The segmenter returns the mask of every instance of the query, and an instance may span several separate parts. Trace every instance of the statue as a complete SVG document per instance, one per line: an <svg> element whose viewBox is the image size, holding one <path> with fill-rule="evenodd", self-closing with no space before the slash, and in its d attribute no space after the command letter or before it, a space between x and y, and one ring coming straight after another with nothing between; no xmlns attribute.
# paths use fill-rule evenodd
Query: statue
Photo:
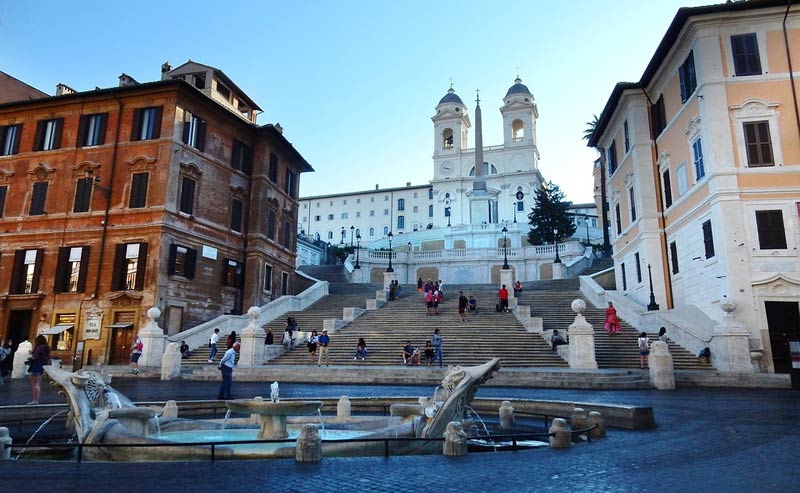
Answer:
<svg viewBox="0 0 800 493"><path fill-rule="evenodd" d="M271 397L271 402L275 403L279 402L279 385L277 381L275 381L270 386L271 390L270 399Z"/></svg>

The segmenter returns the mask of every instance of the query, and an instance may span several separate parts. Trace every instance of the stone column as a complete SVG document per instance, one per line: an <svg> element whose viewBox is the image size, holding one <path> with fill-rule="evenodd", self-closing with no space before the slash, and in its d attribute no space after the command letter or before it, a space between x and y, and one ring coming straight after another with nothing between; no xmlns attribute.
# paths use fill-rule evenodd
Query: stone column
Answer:
<svg viewBox="0 0 800 493"><path fill-rule="evenodd" d="M572 445L571 434L571 430L566 420L562 418L555 418L552 422L549 433L554 434L549 437L550 448L570 448Z"/></svg>
<svg viewBox="0 0 800 493"><path fill-rule="evenodd" d="M745 326L736 320L734 312L738 306L734 300L724 297L721 307L725 313L722 322L715 327L711 343L711 361L715 368L722 372L751 373L755 371L750 356L749 333Z"/></svg>
<svg viewBox="0 0 800 493"><path fill-rule="evenodd" d="M654 341L650 346L650 353L648 360L650 382L656 389L663 390L671 390L675 388L675 381L673 363L673 359L669 351L667 343L660 341Z"/></svg>
<svg viewBox="0 0 800 493"><path fill-rule="evenodd" d="M0 461L6 460L10 460L11 449L13 441L9 434L9 429L6 427L0 427Z"/></svg>
<svg viewBox="0 0 800 493"><path fill-rule="evenodd" d="M163 331L156 321L161 315L161 310L156 307L152 307L146 311L147 322L144 327L139 330L138 335L143 344L142 356L140 357L139 364L140 367L160 367L162 362L162 356L164 352L166 343L166 338Z"/></svg>
<svg viewBox="0 0 800 493"><path fill-rule="evenodd" d="M510 269L500 269L500 283L501 285L505 284L507 289L509 293L509 307L511 307L511 300L515 298L515 294L513 289L514 279L514 271Z"/></svg>
<svg viewBox="0 0 800 493"><path fill-rule="evenodd" d="M352 272L352 282L355 283L359 284L363 282L363 269L354 269Z"/></svg>
<svg viewBox="0 0 800 493"><path fill-rule="evenodd" d="M261 312L260 308L254 306L249 308L247 312L248 324L243 330L241 334L241 345L238 366L262 366L265 360L264 355L264 343L266 334L262 327L258 324L258 319Z"/></svg>
<svg viewBox="0 0 800 493"><path fill-rule="evenodd" d="M341 396L337 404L337 419L344 420L350 418L351 414L351 403L347 396Z"/></svg>
<svg viewBox="0 0 800 493"><path fill-rule="evenodd" d="M161 373L161 380L170 380L180 377L181 369L182 356L179 351L179 344L175 342L172 342L167 344L166 350L162 356Z"/></svg>
<svg viewBox="0 0 800 493"><path fill-rule="evenodd" d="M12 372L11 377L13 379L25 377L27 370L27 365L24 363L31 357L32 343L26 340L20 343L17 350L14 355Z"/></svg>
<svg viewBox="0 0 800 493"><path fill-rule="evenodd" d="M576 314L574 323L569 326L568 331L569 364L570 368L579 369L598 369L595 354L595 350L594 333L591 325L585 319L583 313L586 309L586 305L584 301L580 299L575 299L571 305L572 309Z"/></svg>
<svg viewBox="0 0 800 493"><path fill-rule="evenodd" d="M452 457L459 456L463 456L467 454L467 438L462 425L460 422L453 421L448 423L444 434L443 455Z"/></svg>
<svg viewBox="0 0 800 493"><path fill-rule="evenodd" d="M323 459L321 437L316 425L310 424L304 424L301 430L296 443L295 458L297 462L319 462Z"/></svg>
<svg viewBox="0 0 800 493"><path fill-rule="evenodd" d="M510 401L503 401L499 409L499 428L504 431L508 430L512 428L515 422L514 409Z"/></svg>

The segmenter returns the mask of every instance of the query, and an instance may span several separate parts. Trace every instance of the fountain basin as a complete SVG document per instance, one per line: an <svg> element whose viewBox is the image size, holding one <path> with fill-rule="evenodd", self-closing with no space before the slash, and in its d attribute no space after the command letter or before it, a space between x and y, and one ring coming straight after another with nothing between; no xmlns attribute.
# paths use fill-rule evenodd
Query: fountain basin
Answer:
<svg viewBox="0 0 800 493"><path fill-rule="evenodd" d="M226 407L233 412L253 415L257 418L260 428L258 436L258 440L278 440L288 438L286 423L287 416L304 415L318 413L322 406L322 401L296 401L274 402L252 399L240 399L236 400L226 401Z"/></svg>

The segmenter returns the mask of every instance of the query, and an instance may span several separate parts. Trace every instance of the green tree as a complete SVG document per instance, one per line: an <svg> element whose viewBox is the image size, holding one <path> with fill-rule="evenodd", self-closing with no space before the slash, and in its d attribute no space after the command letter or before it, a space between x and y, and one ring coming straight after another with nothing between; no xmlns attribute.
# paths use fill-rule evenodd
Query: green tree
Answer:
<svg viewBox="0 0 800 493"><path fill-rule="evenodd" d="M549 181L544 183L535 193L533 210L528 216L531 229L528 234L528 241L533 245L539 245L552 243L556 240L560 242L569 237L575 232L576 228L571 215L568 211L571 203L564 200L565 195L558 186ZM558 230L557 235L553 233Z"/></svg>

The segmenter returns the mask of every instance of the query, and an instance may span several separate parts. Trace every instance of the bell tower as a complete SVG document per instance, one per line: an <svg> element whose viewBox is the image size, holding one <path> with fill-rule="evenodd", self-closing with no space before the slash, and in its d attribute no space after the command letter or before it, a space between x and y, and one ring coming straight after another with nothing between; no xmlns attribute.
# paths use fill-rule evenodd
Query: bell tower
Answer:
<svg viewBox="0 0 800 493"><path fill-rule="evenodd" d="M432 118L434 125L434 158L443 155L453 155L467 148L468 130L471 126L466 107L451 85L445 96L441 98L436 108L436 114Z"/></svg>
<svg viewBox="0 0 800 493"><path fill-rule="evenodd" d="M503 117L504 143L505 147L530 146L536 147L536 120L538 116L538 110L533 95L518 76L504 98L504 105L499 109Z"/></svg>

